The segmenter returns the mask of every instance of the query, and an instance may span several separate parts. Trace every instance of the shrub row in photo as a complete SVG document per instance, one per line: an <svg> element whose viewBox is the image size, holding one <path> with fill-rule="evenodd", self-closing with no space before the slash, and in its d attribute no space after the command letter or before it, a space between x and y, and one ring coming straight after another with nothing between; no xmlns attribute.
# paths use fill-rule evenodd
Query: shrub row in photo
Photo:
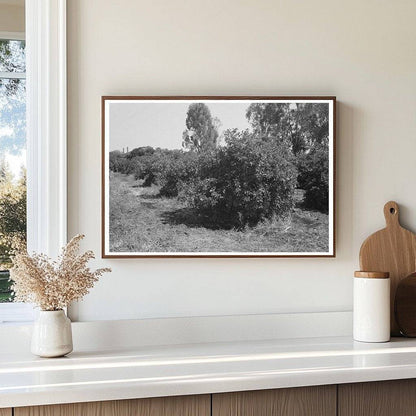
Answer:
<svg viewBox="0 0 416 416"><path fill-rule="evenodd" d="M293 209L295 188L300 188L305 191L303 204L306 208L328 212L328 147L325 143L316 145L309 152L296 155L281 141L268 140L252 132L246 131L229 130L224 133L225 145L203 151L154 149L150 147L139 147L128 153L114 151L110 153L110 171L134 175L135 179L141 179L143 188L153 185L159 186L159 195L165 197L177 197L183 201L199 215L209 217L212 222L223 228L241 228L245 226L252 226L267 218L284 216Z"/></svg>

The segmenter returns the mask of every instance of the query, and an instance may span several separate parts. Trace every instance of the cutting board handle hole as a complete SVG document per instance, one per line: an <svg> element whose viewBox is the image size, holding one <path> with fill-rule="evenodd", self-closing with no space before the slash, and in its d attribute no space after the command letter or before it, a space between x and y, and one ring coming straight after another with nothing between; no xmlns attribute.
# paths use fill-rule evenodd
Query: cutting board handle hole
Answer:
<svg viewBox="0 0 416 416"><path fill-rule="evenodd" d="M389 201L384 205L384 209L383 209L386 222L387 226L395 226L399 225L399 208L398 204L394 201Z"/></svg>

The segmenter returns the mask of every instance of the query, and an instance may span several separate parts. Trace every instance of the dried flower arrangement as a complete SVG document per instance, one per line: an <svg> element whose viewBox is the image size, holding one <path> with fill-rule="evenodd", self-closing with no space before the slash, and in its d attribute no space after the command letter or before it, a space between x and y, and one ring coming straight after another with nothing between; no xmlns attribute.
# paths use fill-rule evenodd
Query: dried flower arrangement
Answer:
<svg viewBox="0 0 416 416"><path fill-rule="evenodd" d="M72 301L80 299L86 295L103 273L112 271L108 268L103 268L92 271L87 266L88 261L94 258L93 251L88 251L82 254L78 254L80 242L85 235L76 235L62 250L61 254L55 262L44 254L35 254L29 255L26 249L18 251L13 258L13 266L10 271L10 278L13 282L12 288L15 294L15 301L34 303L42 310L50 311L59 310L69 305Z"/></svg>

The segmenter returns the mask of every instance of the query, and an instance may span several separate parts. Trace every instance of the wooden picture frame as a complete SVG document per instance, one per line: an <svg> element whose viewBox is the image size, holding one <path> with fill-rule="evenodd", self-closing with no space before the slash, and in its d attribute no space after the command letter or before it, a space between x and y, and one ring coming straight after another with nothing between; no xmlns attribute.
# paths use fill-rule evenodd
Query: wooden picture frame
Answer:
<svg viewBox="0 0 416 416"><path fill-rule="evenodd" d="M335 210L336 156L336 98L332 96L102 96L102 258L164 258L181 257L198 258L221 257L336 257Z"/></svg>

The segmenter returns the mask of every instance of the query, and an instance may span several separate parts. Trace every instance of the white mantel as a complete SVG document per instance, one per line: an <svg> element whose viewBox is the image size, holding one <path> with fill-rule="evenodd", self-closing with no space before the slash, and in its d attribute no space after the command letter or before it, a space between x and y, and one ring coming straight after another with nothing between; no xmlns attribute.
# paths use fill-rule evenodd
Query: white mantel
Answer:
<svg viewBox="0 0 416 416"><path fill-rule="evenodd" d="M351 338L351 312L334 312L332 313L228 316L116 321L82 322L73 324L74 352L65 358L45 359L34 357L30 352L31 325L0 325L0 408L4 407L180 395L263 389L409 378L416 378L416 340L397 338L388 343L374 344L356 343Z"/></svg>
<svg viewBox="0 0 416 416"><path fill-rule="evenodd" d="M350 337L330 337L325 338L290 339L207 343L161 346L146 346L131 348L77 350L66 358L56 359L42 359L31 356L29 352L0 353L0 407L4 407L109 400L210 393L291 387L411 378L416 378L416 340L400 338L389 343L375 344L355 343Z"/></svg>

